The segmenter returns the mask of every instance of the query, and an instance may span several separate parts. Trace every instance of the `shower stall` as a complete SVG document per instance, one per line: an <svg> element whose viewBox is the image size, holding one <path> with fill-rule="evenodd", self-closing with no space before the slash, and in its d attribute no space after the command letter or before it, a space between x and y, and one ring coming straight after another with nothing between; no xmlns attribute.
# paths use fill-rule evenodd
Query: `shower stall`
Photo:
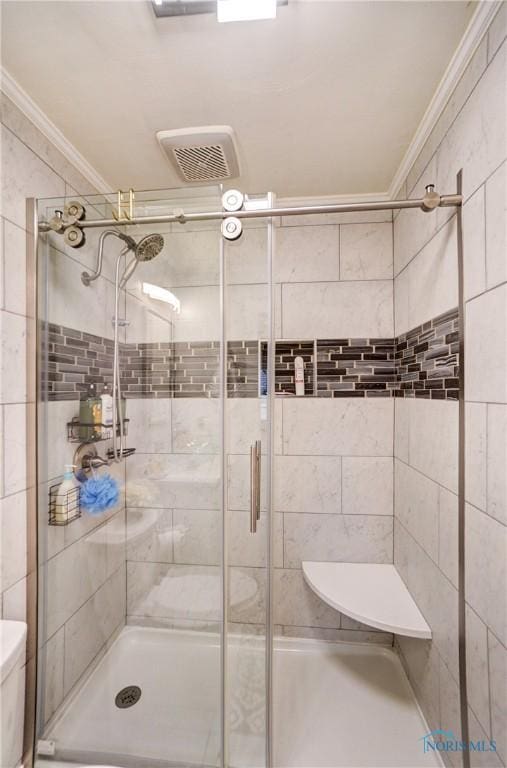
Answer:
<svg viewBox="0 0 507 768"><path fill-rule="evenodd" d="M450 606L446 638L436 637L433 606L419 605L430 627L426 636L400 631L338 609L309 586L304 563L396 564L393 503L395 436L401 434L407 393L429 399L432 386L443 400L459 400L456 349L438 347L446 373L431 380L399 369L399 361L414 339L423 346L413 356L421 371L434 370L419 334L439 339L459 332L459 310L437 306L425 326L395 335L392 259L393 212L406 207L408 216L455 216L459 195L441 198L430 188L421 200L277 210L271 193L227 199L219 187L135 192L128 211L113 193L36 201L33 208L37 245L37 470L38 625L36 765L109 765L127 768L183 766L391 766L441 765L438 754L422 754L419 741L434 724L425 722L399 658L416 658L431 634L458 668L459 605ZM83 479L110 474L121 490L118 503L96 515L77 509L64 526L50 516L55 493L67 464ZM113 386L113 427L89 430L80 420L80 404L91 386ZM304 361L304 396L296 396L295 358ZM413 564L398 557L397 567L409 591ZM373 262L362 251L375 241ZM458 428L450 439L458 457Z"/></svg>

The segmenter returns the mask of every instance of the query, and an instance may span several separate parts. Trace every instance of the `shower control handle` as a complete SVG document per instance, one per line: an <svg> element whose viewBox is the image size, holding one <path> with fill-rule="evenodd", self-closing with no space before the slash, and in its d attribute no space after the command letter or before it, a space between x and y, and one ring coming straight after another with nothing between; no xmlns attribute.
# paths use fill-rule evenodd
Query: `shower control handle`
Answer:
<svg viewBox="0 0 507 768"><path fill-rule="evenodd" d="M258 440L250 446L250 533L256 533L257 529L257 523L260 518L260 501L261 491L260 487L261 473L261 441Z"/></svg>

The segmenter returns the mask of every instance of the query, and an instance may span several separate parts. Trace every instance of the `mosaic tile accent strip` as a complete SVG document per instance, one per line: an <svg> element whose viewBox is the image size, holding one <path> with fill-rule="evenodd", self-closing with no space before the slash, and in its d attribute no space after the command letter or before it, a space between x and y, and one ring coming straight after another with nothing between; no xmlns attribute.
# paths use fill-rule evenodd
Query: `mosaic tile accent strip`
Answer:
<svg viewBox="0 0 507 768"><path fill-rule="evenodd" d="M140 398L145 397L168 398L172 396L173 388L172 374L173 346L170 342L156 342L152 343L120 343L120 367L122 392L126 398Z"/></svg>
<svg viewBox="0 0 507 768"><path fill-rule="evenodd" d="M437 399L459 399L459 340L458 309L455 308L399 336L396 340L396 361L398 384L393 394L397 397L419 397Z"/></svg>
<svg viewBox="0 0 507 768"><path fill-rule="evenodd" d="M372 339L343 339L317 340L317 393L319 397L390 397L397 381L395 361L395 347L396 341L393 337Z"/></svg>
<svg viewBox="0 0 507 768"><path fill-rule="evenodd" d="M294 359L301 355L305 366L305 396L332 397L419 397L438 399L459 399L459 345L457 307L395 338L301 340L275 342L275 393L281 395L295 395ZM126 398L218 397L220 389L220 341L120 344L121 385ZM113 362L113 340L50 323L47 327L47 369L43 374L43 394L50 400L78 400L92 382L100 386L112 382ZM267 368L267 343L256 340L228 341L227 354L227 397L257 397L260 390L265 390L264 372Z"/></svg>
<svg viewBox="0 0 507 768"><path fill-rule="evenodd" d="M256 339L246 341L232 341L228 342L227 358L227 393L229 397L257 397L259 392L259 343Z"/></svg>
<svg viewBox="0 0 507 768"><path fill-rule="evenodd" d="M189 397L218 397L220 392L220 342L216 341L208 342L176 342L172 344L173 356L171 363L172 393L174 398Z"/></svg>
<svg viewBox="0 0 507 768"><path fill-rule="evenodd" d="M86 392L90 383L103 384L112 382L113 360L113 341L77 330L48 323L47 330L47 351L47 368L42 377L43 394L50 400L79 400L81 392Z"/></svg>

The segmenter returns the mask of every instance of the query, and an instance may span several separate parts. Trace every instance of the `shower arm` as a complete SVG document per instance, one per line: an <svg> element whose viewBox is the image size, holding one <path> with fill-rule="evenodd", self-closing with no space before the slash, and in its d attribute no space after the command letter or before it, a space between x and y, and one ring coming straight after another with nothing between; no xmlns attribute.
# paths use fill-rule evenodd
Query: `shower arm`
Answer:
<svg viewBox="0 0 507 768"><path fill-rule="evenodd" d="M100 276L102 272L103 262L103 252L105 239L109 236L115 236L124 241L127 245L126 252L135 248L135 243L133 239L126 235L115 230L106 230L100 235L97 259L95 270L92 275L85 271L81 275L81 279L84 285L88 286Z"/></svg>

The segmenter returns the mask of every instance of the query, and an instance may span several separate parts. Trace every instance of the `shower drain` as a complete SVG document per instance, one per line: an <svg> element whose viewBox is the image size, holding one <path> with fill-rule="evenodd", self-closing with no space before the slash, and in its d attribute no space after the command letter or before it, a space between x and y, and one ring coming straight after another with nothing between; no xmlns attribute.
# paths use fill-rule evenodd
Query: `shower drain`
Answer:
<svg viewBox="0 0 507 768"><path fill-rule="evenodd" d="M137 703L141 697L142 693L141 688L134 685L133 685L122 688L117 694L115 698L115 703L117 707L122 709L131 707Z"/></svg>

